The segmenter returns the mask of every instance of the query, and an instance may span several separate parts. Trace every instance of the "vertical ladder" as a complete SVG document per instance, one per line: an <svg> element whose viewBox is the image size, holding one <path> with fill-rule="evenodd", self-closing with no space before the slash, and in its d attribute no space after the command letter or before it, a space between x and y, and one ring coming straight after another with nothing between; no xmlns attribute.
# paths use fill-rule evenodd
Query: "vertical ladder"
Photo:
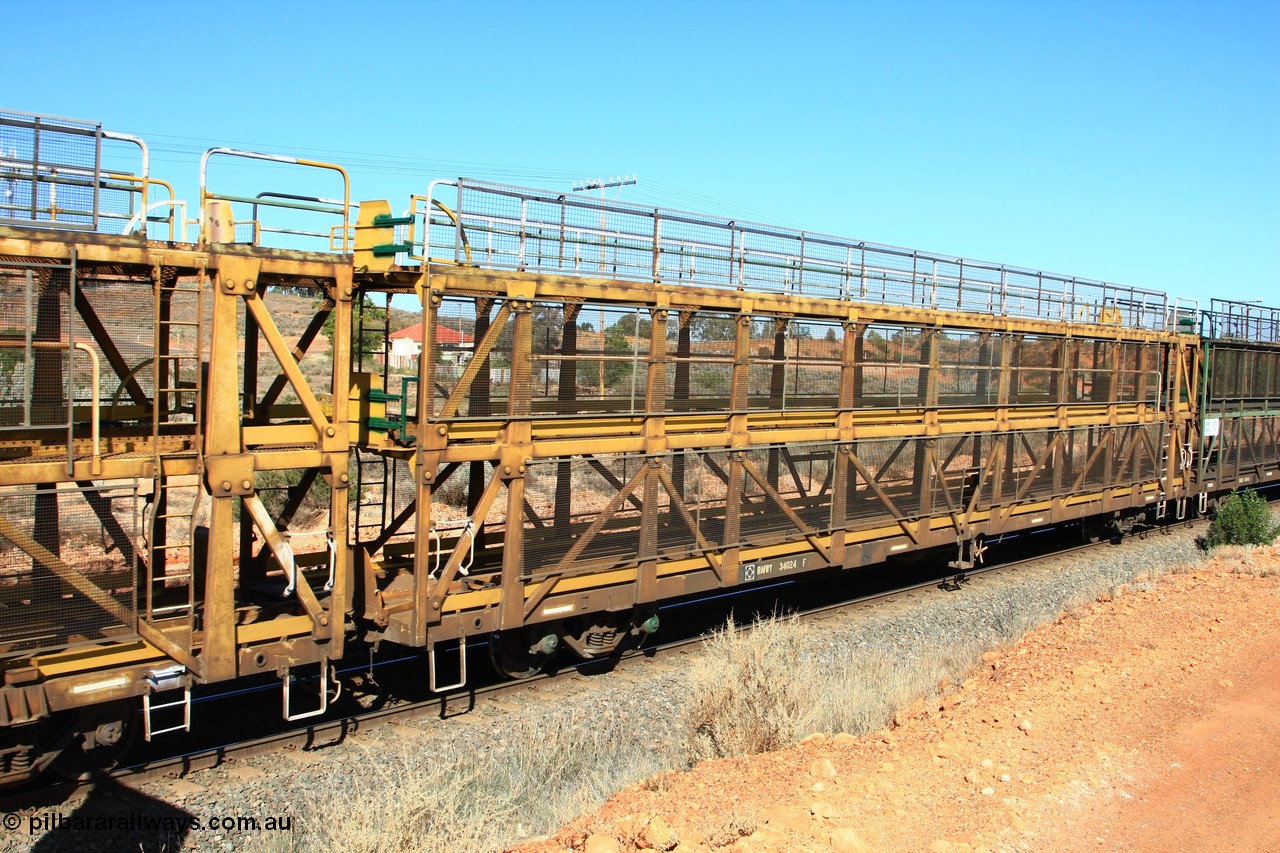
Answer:
<svg viewBox="0 0 1280 853"><path fill-rule="evenodd" d="M376 539L388 523L388 485L391 465L386 456L379 454L366 454L357 448L356 453L356 514L354 536L356 542ZM365 535L365 531L372 531L372 535Z"/></svg>
<svg viewBox="0 0 1280 853"><path fill-rule="evenodd" d="M382 379L382 389L389 390L387 382L389 354L390 294L384 294L385 302L383 306L377 306L370 302L366 304L367 294L360 292L357 307L357 334L353 343L352 366L355 371L363 373L371 372L370 367L377 366ZM381 365L369 365L368 361L372 360L377 353L366 351L368 336L376 335L381 342ZM380 323L376 318L369 316L367 308L376 309L380 307L383 312L383 317Z"/></svg>
<svg viewBox="0 0 1280 853"><path fill-rule="evenodd" d="M154 310L152 439L153 475L144 618L189 651L195 616L195 520L203 493L203 461L200 429L203 400L202 358L204 343L204 279L184 283L157 264L154 274ZM174 476L166 472L165 460L174 453L186 453L196 460L195 475ZM191 444L185 449L164 453L166 437L187 435Z"/></svg>
<svg viewBox="0 0 1280 853"><path fill-rule="evenodd" d="M381 377L381 389L388 392L389 353L390 295L385 293L384 305L378 306L366 301L367 295L361 291L357 296L356 311L357 315L356 332L351 355L353 371L363 373L373 372L370 368L376 368ZM354 538L356 542L377 538L388 522L388 496L389 467L387 458L379 453L370 459L357 450L356 483L356 516ZM371 335L381 341L381 364L376 364L376 352L365 352ZM380 307L384 317L380 322L366 309ZM334 389L334 398L339 400L338 389ZM371 536L364 536L364 531L373 531Z"/></svg>

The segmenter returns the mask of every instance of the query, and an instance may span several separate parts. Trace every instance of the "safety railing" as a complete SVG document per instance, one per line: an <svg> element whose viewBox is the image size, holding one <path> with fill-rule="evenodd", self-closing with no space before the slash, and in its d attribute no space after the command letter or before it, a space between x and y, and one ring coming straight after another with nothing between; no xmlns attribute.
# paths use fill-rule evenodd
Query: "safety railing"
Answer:
<svg viewBox="0 0 1280 853"><path fill-rule="evenodd" d="M208 242L237 242L235 224L248 224L252 227L251 243L261 246L264 234L275 234L324 242L327 251L348 252L353 244L353 231L351 223L350 180L346 170L335 164L280 155L219 147L206 150L200 161L200 209L202 213L201 240ZM340 175L342 182L342 199L338 199L273 191L261 192L253 196L214 192L208 186L209 162L215 156L256 160L334 171ZM218 202L249 207L249 220L214 223L216 218L209 215L210 205ZM321 230L288 224L288 212L296 215L316 214L341 219L339 223ZM260 215L264 208L283 213L280 223L265 224Z"/></svg>
<svg viewBox="0 0 1280 853"><path fill-rule="evenodd" d="M49 116L8 111L0 112L0 224L100 231L118 231L120 223L130 223L138 212L148 210L150 186L159 183L149 178L149 154L146 144L136 136L103 130L99 123ZM138 174L119 168L121 161L136 157L141 165ZM137 154L126 157L124 150L137 147Z"/></svg>
<svg viewBox="0 0 1280 853"><path fill-rule="evenodd" d="M1236 340L1261 343L1280 343L1280 308L1264 306L1253 303L1218 299L1212 299L1208 311L1204 312L1202 331L1206 337L1222 340Z"/></svg>
<svg viewBox="0 0 1280 853"><path fill-rule="evenodd" d="M1199 300L1183 297L1174 297L1170 306L1167 326L1169 330L1187 334L1198 334L1202 320Z"/></svg>
<svg viewBox="0 0 1280 853"><path fill-rule="evenodd" d="M460 179L433 182L427 196L414 199L414 224L408 228L409 259L428 259L499 269L551 272L660 283L683 284L889 304L939 310L978 312L1060 322L1090 323L1156 330L1168 329L1171 319L1166 296L1161 292L809 232L547 191Z"/></svg>

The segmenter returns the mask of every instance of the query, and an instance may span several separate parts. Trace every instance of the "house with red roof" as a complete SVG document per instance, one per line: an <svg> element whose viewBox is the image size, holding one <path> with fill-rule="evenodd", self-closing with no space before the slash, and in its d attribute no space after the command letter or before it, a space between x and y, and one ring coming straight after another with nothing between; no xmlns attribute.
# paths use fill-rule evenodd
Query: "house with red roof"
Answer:
<svg viewBox="0 0 1280 853"><path fill-rule="evenodd" d="M390 347L389 359L391 368L415 367L422 350L423 324L418 323L389 335ZM441 349L441 357L457 363L465 361L464 352L469 354L474 342L473 336L460 330L438 323L435 332L436 345Z"/></svg>

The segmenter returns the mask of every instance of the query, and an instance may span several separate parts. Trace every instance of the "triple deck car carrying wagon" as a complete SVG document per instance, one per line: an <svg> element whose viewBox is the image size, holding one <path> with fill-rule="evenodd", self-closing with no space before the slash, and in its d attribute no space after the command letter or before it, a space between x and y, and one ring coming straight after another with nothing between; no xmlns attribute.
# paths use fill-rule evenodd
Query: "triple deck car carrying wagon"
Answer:
<svg viewBox="0 0 1280 853"><path fill-rule="evenodd" d="M192 209L150 172L145 142L89 123L7 112L0 115L0 764L0 784L24 781L50 766L70 772L111 759L137 723L146 737L190 728L192 685L276 675L286 718L324 712L335 662L352 643L392 642L425 649L431 689L454 690L466 680L466 644L485 637L498 669L513 675L537 670L559 649L597 658L654 629L663 600L789 574L864 567L904 552L949 545L958 571L980 560L985 540L1014 531L1073 523L1091 538L1142 519L1204 511L1214 492L1275 479L1280 468L1278 311L1234 303L1171 303L1162 293L763 225L469 180L437 181L404 202L352 202L347 172L334 164L219 147L204 153ZM421 322L394 334L388 317L410 303ZM267 174L284 184L238 188ZM296 674L319 675L294 696Z"/></svg>

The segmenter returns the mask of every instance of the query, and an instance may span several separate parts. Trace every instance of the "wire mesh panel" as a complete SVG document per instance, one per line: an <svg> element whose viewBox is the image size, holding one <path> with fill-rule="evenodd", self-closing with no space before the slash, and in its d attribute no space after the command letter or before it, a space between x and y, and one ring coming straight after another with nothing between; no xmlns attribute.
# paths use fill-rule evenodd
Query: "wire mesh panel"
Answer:
<svg viewBox="0 0 1280 853"><path fill-rule="evenodd" d="M672 478L675 489L683 504L688 507L701 537L714 547L725 547L725 524L729 501L729 489L730 471L726 454L715 452L689 452L672 456Z"/></svg>
<svg viewBox="0 0 1280 853"><path fill-rule="evenodd" d="M937 403L943 406L981 406L994 405L998 402L1002 337L988 333L948 331L937 333L934 345L938 351Z"/></svg>
<svg viewBox="0 0 1280 853"><path fill-rule="evenodd" d="M739 545L759 545L794 540L831 530L831 491L834 448L831 444L763 447L741 453L726 451L686 451L655 455L584 456L534 462L527 470L523 525L525 570L534 580L555 573L629 564L643 558L646 548L655 548L654 554L666 560ZM727 513L736 512L738 536L726 539ZM728 485L736 475L742 484L739 499L732 501ZM652 528L645 528L645 517L651 517Z"/></svg>
<svg viewBox="0 0 1280 853"><path fill-rule="evenodd" d="M1122 447L1113 441L1117 431L1104 427L1085 427L1064 431L1059 463L1064 471L1061 480L1069 489L1098 489L1110 485L1109 469L1114 467L1114 461Z"/></svg>
<svg viewBox="0 0 1280 853"><path fill-rule="evenodd" d="M835 447L828 445L783 445L755 448L743 454L747 470L740 509L740 540L737 544L754 546L798 539L810 534L824 534L831 530L831 497L829 472L834 462Z"/></svg>
<svg viewBox="0 0 1280 853"><path fill-rule="evenodd" d="M839 325L834 323L805 322L783 318L757 317L752 320L749 351L748 407L752 409L783 411L794 409L834 408L838 402L843 332Z"/></svg>
<svg viewBox="0 0 1280 853"><path fill-rule="evenodd" d="M892 521L896 518L917 518L920 514L922 489L926 487L923 469L924 439L909 438L905 439L873 439L856 441L847 446L857 463L851 467L844 510L844 520L849 529L860 529Z"/></svg>
<svg viewBox="0 0 1280 853"><path fill-rule="evenodd" d="M145 180L131 171L141 165L139 144L135 139L127 142L104 132L98 123L0 110L0 224L52 227L63 229L98 230L119 233L141 209Z"/></svg>
<svg viewBox="0 0 1280 853"><path fill-rule="evenodd" d="M448 523L459 522L466 518L469 498L473 492L471 480L472 466L468 464L454 467L443 479L437 479L431 492L431 523L443 522ZM483 488L484 482L483 476L477 476L476 488ZM411 479L403 488L411 491L413 487ZM397 501L403 500L401 491L397 490ZM409 493L408 498L412 499L414 495Z"/></svg>
<svg viewBox="0 0 1280 853"><path fill-rule="evenodd" d="M1245 408L1270 410L1280 408L1280 351L1264 348L1247 348L1209 342L1205 350L1209 365L1208 399L1215 409Z"/></svg>
<svg viewBox="0 0 1280 853"><path fill-rule="evenodd" d="M7 267L0 265L0 403L3 407L5 428L28 426L66 426L68 422L68 401L72 387L71 383L73 319L70 313L70 268L65 266Z"/></svg>
<svg viewBox="0 0 1280 853"><path fill-rule="evenodd" d="M642 479L647 465L647 459L637 454L538 461L527 467L524 518L524 567L530 577L536 579L568 567L603 566L633 562L640 550L640 525L644 495Z"/></svg>
<svg viewBox="0 0 1280 853"><path fill-rule="evenodd" d="M101 417L104 425L117 426L129 422L150 426L158 371L160 375L164 409L159 420L194 422L201 354L204 350L200 329L209 327L199 318L200 305L195 292L162 292L162 334L167 343L160 347L159 372L155 361L157 328L152 319L156 308L152 280L94 274L80 277L77 283L78 299L76 323L84 330L89 316L100 324L119 364L119 371L96 337L83 330L77 338L99 353ZM78 391L78 405L88 406L91 401L83 388ZM78 373L88 365L77 365Z"/></svg>
<svg viewBox="0 0 1280 853"><path fill-rule="evenodd" d="M838 528L857 530L926 517L936 517L1151 481L1161 477L1165 424L1106 426L856 441L846 446L849 458L836 443L763 446L742 450L691 450L650 457L634 454L539 460L529 465L523 511L524 569L528 579L635 564L649 555L671 559L738 546L757 547L824 535ZM844 503L833 512L835 473L838 464L848 465ZM1249 437L1249 447L1263 443L1263 438Z"/></svg>
<svg viewBox="0 0 1280 853"><path fill-rule="evenodd" d="M31 653L132 637L136 626L138 501L135 482L91 488L56 487L10 490L0 493L0 607L5 615L0 620L0 654Z"/></svg>
<svg viewBox="0 0 1280 853"><path fill-rule="evenodd" d="M667 409L674 412L703 411L724 411L729 409L734 363L734 353L737 323L736 315L720 312L690 311L680 313L677 322L670 324L676 327L676 343L669 350Z"/></svg>
<svg viewBox="0 0 1280 853"><path fill-rule="evenodd" d="M991 434L971 434L973 435L945 436L934 440L933 448L936 473L931 479L931 505L936 512L964 512L972 503L975 508L987 508L991 503L991 488L989 475L984 485L982 470L990 456L996 439Z"/></svg>
<svg viewBox="0 0 1280 853"><path fill-rule="evenodd" d="M1054 434L1046 430L1012 432L1004 436L1004 470L999 482L1003 485L997 497L1000 501L1044 499L1055 494L1054 457L1047 455Z"/></svg>
<svg viewBox="0 0 1280 853"><path fill-rule="evenodd" d="M868 327L864 333L858 369L859 385L857 392L858 405L866 407L887 407L898 408L923 404L921 376L925 367L923 345L925 332L920 328L877 324Z"/></svg>
<svg viewBox="0 0 1280 853"><path fill-rule="evenodd" d="M1058 402L1062 339L1050 337L1028 335L1016 340L1012 358L1010 381L1010 403L1022 405L1050 405Z"/></svg>
<svg viewBox="0 0 1280 853"><path fill-rule="evenodd" d="M432 185L438 201L455 211L457 219L431 207L427 211L425 256L498 269L551 271L637 281L679 283L951 310L973 311L1064 322L1100 323L1161 330L1170 323L1166 297L1158 292L812 233L568 194L461 179Z"/></svg>
<svg viewBox="0 0 1280 853"><path fill-rule="evenodd" d="M449 297L442 302L437 312L435 336L439 344L430 361L432 368L429 415L439 417L453 398L452 416L460 417L488 417L506 411L511 379L511 353L514 330L509 312L500 329L492 327L499 315L495 300L464 297ZM488 337L494 342L481 364L473 366L472 362ZM470 369L474 376L466 387L459 385Z"/></svg>
<svg viewBox="0 0 1280 853"><path fill-rule="evenodd" d="M1207 460L1207 470L1212 478L1228 480L1233 479L1240 473L1267 473L1256 469L1273 467L1280 463L1280 417L1272 415L1222 418L1215 451Z"/></svg>

